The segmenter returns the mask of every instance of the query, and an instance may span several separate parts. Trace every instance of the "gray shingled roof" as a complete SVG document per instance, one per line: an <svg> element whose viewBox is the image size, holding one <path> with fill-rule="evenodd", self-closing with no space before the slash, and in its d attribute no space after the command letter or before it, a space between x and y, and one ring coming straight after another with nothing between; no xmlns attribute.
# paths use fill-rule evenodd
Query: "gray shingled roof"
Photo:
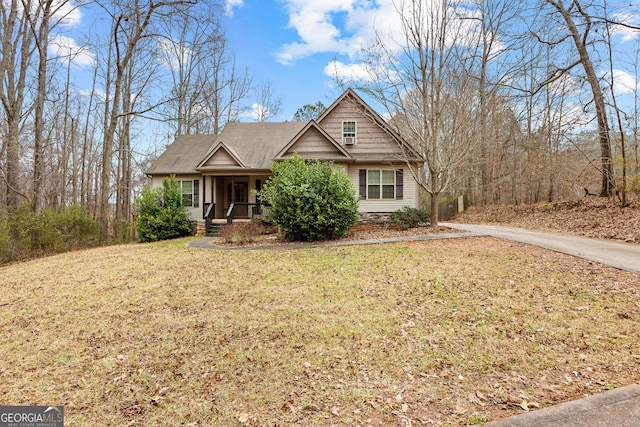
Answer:
<svg viewBox="0 0 640 427"><path fill-rule="evenodd" d="M216 135L184 135L176 138L175 142L167 147L164 153L157 159L153 163L148 170L144 172L148 175L181 174L194 174L198 173L195 169L204 156L212 146L216 138Z"/></svg>
<svg viewBox="0 0 640 427"><path fill-rule="evenodd" d="M307 123L301 122L281 122L243 123L233 122L226 125L223 131L214 142L222 142L234 150L234 152L248 168L253 169L269 170L273 160L280 150L304 128ZM199 158L199 161L207 158L209 153ZM207 170L206 166L199 170ZM213 145L208 148L212 149Z"/></svg>

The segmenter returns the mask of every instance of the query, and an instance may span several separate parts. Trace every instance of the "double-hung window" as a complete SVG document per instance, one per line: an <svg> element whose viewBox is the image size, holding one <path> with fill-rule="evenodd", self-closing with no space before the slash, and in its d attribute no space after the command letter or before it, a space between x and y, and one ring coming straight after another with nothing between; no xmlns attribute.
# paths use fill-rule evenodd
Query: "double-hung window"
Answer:
<svg viewBox="0 0 640 427"><path fill-rule="evenodd" d="M395 170L367 170L367 199L395 199L395 192L396 184L395 180L396 174Z"/></svg>
<svg viewBox="0 0 640 427"><path fill-rule="evenodd" d="M342 123L342 139L344 145L354 145L356 142L356 121L346 121Z"/></svg>
<svg viewBox="0 0 640 427"><path fill-rule="evenodd" d="M181 193L183 205L189 207L198 207L199 198L198 190L199 180L178 180L177 182Z"/></svg>

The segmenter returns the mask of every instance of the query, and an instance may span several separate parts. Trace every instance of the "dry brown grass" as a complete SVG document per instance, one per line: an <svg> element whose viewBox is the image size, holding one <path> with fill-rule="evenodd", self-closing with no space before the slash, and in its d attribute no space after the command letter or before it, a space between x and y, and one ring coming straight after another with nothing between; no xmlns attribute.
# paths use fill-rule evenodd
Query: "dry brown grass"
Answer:
<svg viewBox="0 0 640 427"><path fill-rule="evenodd" d="M427 425L460 425L501 417L640 381L639 276L544 250L484 237L412 243L280 251L210 251L185 248L186 239L154 244L120 246L75 252L0 268L0 400L4 405L64 404L67 426L176 425Z"/></svg>

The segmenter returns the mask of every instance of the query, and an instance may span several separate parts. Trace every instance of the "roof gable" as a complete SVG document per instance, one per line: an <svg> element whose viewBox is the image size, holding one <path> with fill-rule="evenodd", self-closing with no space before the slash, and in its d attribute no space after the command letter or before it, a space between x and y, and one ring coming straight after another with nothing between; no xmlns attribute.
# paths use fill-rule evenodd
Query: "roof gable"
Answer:
<svg viewBox="0 0 640 427"><path fill-rule="evenodd" d="M207 153L202 161L198 165L196 169L211 168L246 168L246 165L234 150L222 141L220 141L212 147L212 149Z"/></svg>
<svg viewBox="0 0 640 427"><path fill-rule="evenodd" d="M396 161L403 159L419 160L423 157L409 144L374 110L352 89L348 88L344 92L317 120L319 126L327 130L327 132L337 137L342 134L342 122L347 121L356 121L359 135L362 128L359 122L366 124L366 139L356 137L361 141L371 142L376 145L365 148L356 144L348 151L356 158L362 160L376 152L372 157L389 156Z"/></svg>
<svg viewBox="0 0 640 427"><path fill-rule="evenodd" d="M189 174L198 173L195 169L198 163L209 150L214 142L216 137L215 135L184 135L176 137L173 144L167 146L165 150L151 165L144 173L150 175Z"/></svg>
<svg viewBox="0 0 640 427"><path fill-rule="evenodd" d="M273 160L281 160L291 156L297 152L301 157L337 161L349 161L353 157L323 129L313 119L305 125L305 126L297 135L276 154Z"/></svg>

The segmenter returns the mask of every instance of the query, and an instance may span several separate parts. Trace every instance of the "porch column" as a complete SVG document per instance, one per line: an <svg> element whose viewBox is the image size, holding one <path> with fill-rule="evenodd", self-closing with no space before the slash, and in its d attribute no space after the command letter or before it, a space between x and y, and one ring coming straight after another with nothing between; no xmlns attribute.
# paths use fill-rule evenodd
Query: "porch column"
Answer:
<svg viewBox="0 0 640 427"><path fill-rule="evenodd" d="M235 176L231 176L231 205L235 204L236 199L235 196ZM234 209L230 211L232 212L231 213L229 217L227 217L227 223L232 223L233 221L235 207L234 205Z"/></svg>
<svg viewBox="0 0 640 427"><path fill-rule="evenodd" d="M235 197L235 176L232 176L231 179L231 203L235 203L236 202Z"/></svg>
<svg viewBox="0 0 640 427"><path fill-rule="evenodd" d="M216 203L215 190L216 179L213 175L211 178L211 203Z"/></svg>

